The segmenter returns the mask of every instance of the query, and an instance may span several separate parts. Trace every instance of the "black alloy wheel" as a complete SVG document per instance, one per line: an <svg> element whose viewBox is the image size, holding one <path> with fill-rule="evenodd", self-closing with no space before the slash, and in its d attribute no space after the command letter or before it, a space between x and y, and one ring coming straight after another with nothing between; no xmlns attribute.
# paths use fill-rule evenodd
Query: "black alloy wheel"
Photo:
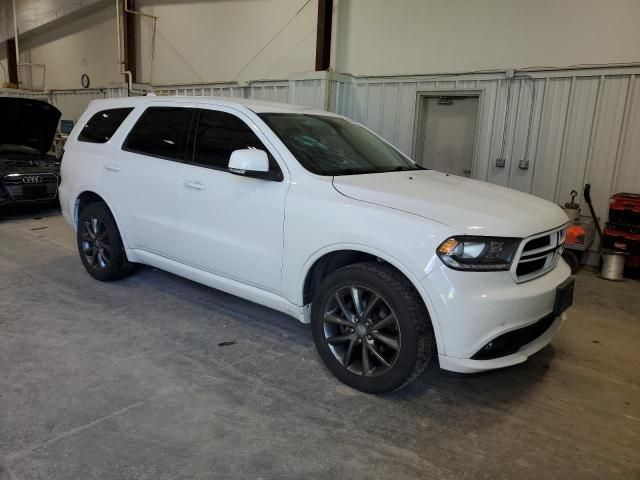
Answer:
<svg viewBox="0 0 640 480"><path fill-rule="evenodd" d="M382 375L392 368L396 361L401 347L400 329L394 312L383 297L369 288L357 284L338 289L326 304L323 318L325 338L333 355L349 372L366 377Z"/></svg>
<svg viewBox="0 0 640 480"><path fill-rule="evenodd" d="M92 203L83 208L79 215L77 231L77 241L79 253L83 264L88 273L97 280L108 281L119 279L129 274L132 269L132 265L127 259L120 234L112 214L104 203Z"/></svg>
<svg viewBox="0 0 640 480"><path fill-rule="evenodd" d="M435 340L428 313L420 296L409 280L391 265L381 262L362 262L341 268L329 274L317 288L311 307L311 325L315 343L321 358L332 373L347 385L368 393L384 393L401 388L419 376L429 363L435 351Z"/></svg>

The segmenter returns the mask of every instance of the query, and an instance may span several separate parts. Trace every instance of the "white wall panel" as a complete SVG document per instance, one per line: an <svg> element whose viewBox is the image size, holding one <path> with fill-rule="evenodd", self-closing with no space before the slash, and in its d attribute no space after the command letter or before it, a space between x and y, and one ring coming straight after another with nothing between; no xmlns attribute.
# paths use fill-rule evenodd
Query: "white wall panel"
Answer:
<svg viewBox="0 0 640 480"><path fill-rule="evenodd" d="M556 192L556 183L559 173L567 115L573 80L566 78L546 79L542 105L542 117L538 132L537 150L534 169L532 193L549 200L553 200Z"/></svg>
<svg viewBox="0 0 640 480"><path fill-rule="evenodd" d="M335 59L334 65L337 70L357 75L410 75L418 73L465 72L493 69L521 68L539 65L563 66L577 64L638 61L640 2L636 0L564 0L560 1L502 0L460 1L432 0L345 0L337 2L337 30L334 41Z"/></svg>
<svg viewBox="0 0 640 480"><path fill-rule="evenodd" d="M630 83L627 100L627 113L620 141L621 153L619 157L619 164L616 173L616 178L614 186L614 190L618 191L633 192L640 192L640 87L638 77L635 76L630 79Z"/></svg>
<svg viewBox="0 0 640 480"><path fill-rule="evenodd" d="M610 192L616 190L613 182L620 144L620 139L629 83L629 77L610 77L602 80L598 113L595 118L589 166L586 177L586 183L591 183L593 189L592 194L593 202L600 217L605 216ZM636 168L640 168L638 164L638 157L636 157Z"/></svg>
<svg viewBox="0 0 640 480"><path fill-rule="evenodd" d="M289 89L288 102L299 105L315 108L325 108L327 100L327 94L326 90L327 82L325 79L313 78L308 79L298 79L290 80L289 85Z"/></svg>
<svg viewBox="0 0 640 480"><path fill-rule="evenodd" d="M240 86L233 84L170 86L155 89L154 92L158 95L193 96L212 96L240 98L250 98L263 101L282 102L288 102L288 90L289 86L286 81L279 81L277 82L256 82L246 86Z"/></svg>
<svg viewBox="0 0 640 480"><path fill-rule="evenodd" d="M574 88L572 93L571 106L567 120L567 128L565 134L565 146L561 160L554 200L564 202L568 201L570 191L575 189L578 193L578 202L581 198L581 190L583 185L592 126L599 83L599 78L577 78L574 83Z"/></svg>
<svg viewBox="0 0 640 480"><path fill-rule="evenodd" d="M416 96L417 88L415 83L403 82L399 84L399 90L398 105L396 106L398 130L397 133L397 143L394 144L402 151L410 156L413 142L413 136L415 116Z"/></svg>
<svg viewBox="0 0 640 480"><path fill-rule="evenodd" d="M476 143L472 173L472 177L487 181L489 166L494 160L491 156L491 141L495 127L494 120L496 114L498 81L487 82L479 102L480 114L477 128ZM474 85L474 90L478 89L478 85Z"/></svg>

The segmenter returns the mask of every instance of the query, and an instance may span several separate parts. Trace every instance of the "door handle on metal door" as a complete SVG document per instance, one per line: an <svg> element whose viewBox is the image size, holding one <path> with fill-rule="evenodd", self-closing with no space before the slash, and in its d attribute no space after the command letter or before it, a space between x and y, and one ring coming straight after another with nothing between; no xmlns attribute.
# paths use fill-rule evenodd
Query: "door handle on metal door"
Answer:
<svg viewBox="0 0 640 480"><path fill-rule="evenodd" d="M183 185L188 188L199 190L204 190L205 186L199 182L187 180L183 182Z"/></svg>
<svg viewBox="0 0 640 480"><path fill-rule="evenodd" d="M120 171L120 167L114 164L105 164L103 169L114 172L118 172Z"/></svg>

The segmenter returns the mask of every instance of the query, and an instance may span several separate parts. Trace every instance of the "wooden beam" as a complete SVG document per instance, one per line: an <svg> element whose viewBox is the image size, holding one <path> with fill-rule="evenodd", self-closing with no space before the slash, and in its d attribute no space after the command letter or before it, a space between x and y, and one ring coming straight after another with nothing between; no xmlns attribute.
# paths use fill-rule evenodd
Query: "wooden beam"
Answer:
<svg viewBox="0 0 640 480"><path fill-rule="evenodd" d="M315 70L320 71L328 70L330 66L331 46L332 18L333 4L333 0L318 0L317 33Z"/></svg>
<svg viewBox="0 0 640 480"><path fill-rule="evenodd" d="M131 71L132 82L136 83L137 81L136 41L136 18L134 14L126 12L126 8L133 10L133 0L122 0L123 2L123 15L123 36L124 58L125 70Z"/></svg>
<svg viewBox="0 0 640 480"><path fill-rule="evenodd" d="M6 54L8 69L8 78L7 80L9 84L13 84L17 88L19 85L17 63L15 47L15 38L11 38L6 41Z"/></svg>

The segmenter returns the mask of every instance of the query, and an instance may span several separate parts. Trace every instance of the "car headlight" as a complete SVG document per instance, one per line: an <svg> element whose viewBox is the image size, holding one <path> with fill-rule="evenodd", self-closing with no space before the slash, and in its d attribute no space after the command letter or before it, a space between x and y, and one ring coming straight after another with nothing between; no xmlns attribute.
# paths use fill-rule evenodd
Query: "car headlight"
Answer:
<svg viewBox="0 0 640 480"><path fill-rule="evenodd" d="M437 254L444 263L452 269L470 271L492 271L509 270L512 261L521 239L515 238L507 238L472 236L456 236L446 239L437 249Z"/></svg>

